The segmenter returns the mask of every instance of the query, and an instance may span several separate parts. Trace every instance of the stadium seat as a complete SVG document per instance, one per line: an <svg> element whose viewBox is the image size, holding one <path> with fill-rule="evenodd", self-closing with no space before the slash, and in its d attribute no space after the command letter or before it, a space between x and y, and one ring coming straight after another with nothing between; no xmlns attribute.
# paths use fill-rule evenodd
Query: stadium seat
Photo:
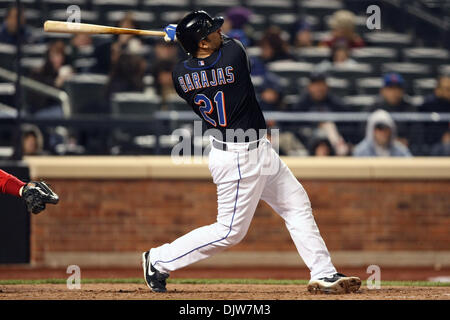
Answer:
<svg viewBox="0 0 450 320"><path fill-rule="evenodd" d="M345 96L349 95L351 92L350 83L351 82L346 79L342 79L331 77L327 77L326 81L331 93L342 97ZM309 78L305 77L302 77L297 80L298 87L297 88L297 92L292 92L293 93L298 93L299 91L303 91L308 85L309 83Z"/></svg>
<svg viewBox="0 0 450 320"><path fill-rule="evenodd" d="M343 101L350 111L354 112L363 111L364 111L375 103L376 99L376 95L353 95L351 96L347 96L343 97Z"/></svg>
<svg viewBox="0 0 450 320"><path fill-rule="evenodd" d="M307 48L301 48L294 50L294 54L297 59L297 60L306 62L311 63L319 63L324 60L329 59L331 55L331 49L327 47L311 47Z"/></svg>
<svg viewBox="0 0 450 320"><path fill-rule="evenodd" d="M344 79L332 77L328 77L327 79L327 83L330 89L330 92L334 94L342 97L351 94L351 87L350 83L351 83L348 79Z"/></svg>
<svg viewBox="0 0 450 320"><path fill-rule="evenodd" d="M48 48L47 44L27 44L22 47L22 56L25 57L44 57L46 53Z"/></svg>
<svg viewBox="0 0 450 320"><path fill-rule="evenodd" d="M383 86L383 81L381 77L370 77L366 78L360 78L355 80L355 85L357 94L360 95L375 95L379 93L379 91Z"/></svg>
<svg viewBox="0 0 450 320"><path fill-rule="evenodd" d="M275 74L280 77L279 81L280 81L281 86L288 94L299 93L298 83L298 79L303 77L307 77L311 72L314 68L314 64L302 62L286 61L277 61L268 64L267 69Z"/></svg>
<svg viewBox="0 0 450 320"><path fill-rule="evenodd" d="M366 63L371 64L376 72L379 73L381 72L381 64L391 62L395 62L398 58L398 54L396 48L376 47L366 47L362 48L356 48L352 50L351 55L353 59L360 63Z"/></svg>
<svg viewBox="0 0 450 320"><path fill-rule="evenodd" d="M332 14L338 10L343 9L343 5L341 1L333 0L315 0L313 1L304 1L298 2L298 10L300 14L306 14L315 16L320 17L324 17ZM323 30L327 28L326 24L322 20L320 23L320 30Z"/></svg>
<svg viewBox="0 0 450 320"><path fill-rule="evenodd" d="M83 23L99 24L99 13L96 11L84 10L83 8L80 18L81 18L80 22ZM64 9L53 10L48 13L49 20L67 21L68 15L66 8Z"/></svg>
<svg viewBox="0 0 450 320"><path fill-rule="evenodd" d="M66 15L67 16L64 18L64 22L69 17L69 13L67 13L67 8L72 5L76 5L80 7L85 8L88 2L87 0L39 0L42 1L42 6L46 13L47 12L54 10L62 10L66 11ZM80 15L83 16L83 14Z"/></svg>
<svg viewBox="0 0 450 320"><path fill-rule="evenodd" d="M193 1L194 7L194 9L197 9L204 10L210 14L211 16L215 16L220 14L224 15L227 10L233 7L239 6L241 1L237 0L229 0L225 1L221 0L195 0Z"/></svg>
<svg viewBox="0 0 450 320"><path fill-rule="evenodd" d="M403 49L403 57L406 62L418 63L422 63L428 65L432 67L437 74L438 70L438 66L448 62L450 58L448 50L444 49L436 48L422 48L416 47L418 48L407 48Z"/></svg>
<svg viewBox="0 0 450 320"><path fill-rule="evenodd" d="M151 117L153 113L159 110L161 104L161 100L158 96L150 95L140 92L120 92L113 95L111 102L112 114L119 117L126 116L146 116Z"/></svg>
<svg viewBox="0 0 450 320"><path fill-rule="evenodd" d="M268 16L268 20L270 25L274 25L279 27L284 30L289 30L294 24L297 20L298 19L296 14L294 13L281 13L277 14L272 14Z"/></svg>
<svg viewBox="0 0 450 320"><path fill-rule="evenodd" d="M149 118L149 121L155 112L159 110L161 105L161 99L157 96L139 92L120 92L114 94L111 100L112 116L122 119L129 117ZM156 145L156 138L153 134L157 129L150 125L146 127L128 128L118 128L113 131L113 135L114 143L123 151L120 153L124 153L126 149L131 149L130 153L141 153L142 151L134 149L136 148L132 146L135 145L146 148L154 148Z"/></svg>
<svg viewBox="0 0 450 320"><path fill-rule="evenodd" d="M30 26L42 28L43 24L43 17L41 12L37 9L33 9L27 8L25 11L25 16L26 24Z"/></svg>
<svg viewBox="0 0 450 320"><path fill-rule="evenodd" d="M261 48L256 46L252 47L248 47L246 48L247 54L249 57L250 58L256 58L261 56Z"/></svg>
<svg viewBox="0 0 450 320"><path fill-rule="evenodd" d="M171 95L167 101L168 110L173 111L186 111L190 110L190 108L186 101L177 95L175 94L173 95Z"/></svg>
<svg viewBox="0 0 450 320"><path fill-rule="evenodd" d="M439 75L443 74L448 75L450 75L450 64L445 64L447 65L440 65L437 69L437 74Z"/></svg>
<svg viewBox="0 0 450 320"><path fill-rule="evenodd" d="M133 19L139 26L139 28L148 29L153 29L159 27L157 23L156 24L155 14L151 12L136 11L132 11L127 12L123 11L112 11L107 13L106 18L108 25L114 26L118 25L119 21L121 20L130 12L133 14Z"/></svg>
<svg viewBox="0 0 450 320"><path fill-rule="evenodd" d="M267 16L271 14L290 13L294 12L294 4L292 0L279 0L275 1L271 0L246 0L246 6L254 12L258 14L266 15Z"/></svg>
<svg viewBox="0 0 450 320"><path fill-rule="evenodd" d="M366 32L363 36L364 40L370 45L374 47L403 48L411 46L413 38L410 34L390 32L375 31Z"/></svg>
<svg viewBox="0 0 450 320"><path fill-rule="evenodd" d="M186 10L174 11L170 11L162 12L160 15L161 26L163 27L167 25L168 24L177 24L189 11L185 9Z"/></svg>
<svg viewBox="0 0 450 320"><path fill-rule="evenodd" d="M43 40L47 43L59 40L61 40L65 43L68 44L74 35L67 33L44 33L43 36Z"/></svg>
<svg viewBox="0 0 450 320"><path fill-rule="evenodd" d="M267 69L281 77L286 78L295 82L299 78L308 76L314 69L314 64L310 63L303 62L289 61L276 61L268 64Z"/></svg>
<svg viewBox="0 0 450 320"><path fill-rule="evenodd" d="M349 79L353 83L356 78L366 77L370 77L372 75L373 69L371 65L369 64L357 63L359 64L343 65L333 66L330 72L331 75L337 78Z"/></svg>
<svg viewBox="0 0 450 320"><path fill-rule="evenodd" d="M76 73L86 73L90 72L94 68L97 63L97 59L92 57L90 57L85 58L80 58L73 60L72 65L75 70Z"/></svg>
<svg viewBox="0 0 450 320"><path fill-rule="evenodd" d="M150 12L155 15L155 19L154 23L160 28L164 28L166 23L172 23L177 24L180 18L181 20L182 14L175 19L167 21L163 19L163 13L170 12L184 12L183 13L190 11L190 0L142 0L142 6L143 12Z"/></svg>
<svg viewBox="0 0 450 320"><path fill-rule="evenodd" d="M433 93L437 85L437 80L434 78L420 78L422 79L417 79L413 80L413 85L414 93L418 95L426 96L427 95Z"/></svg>
<svg viewBox="0 0 450 320"><path fill-rule="evenodd" d="M313 31L311 34L311 36L314 42L319 43L327 39L331 36L331 33L328 31Z"/></svg>
<svg viewBox="0 0 450 320"><path fill-rule="evenodd" d="M10 70L14 68L14 64L16 51L16 47L13 45L8 44L0 43L0 67L6 68Z"/></svg>
<svg viewBox="0 0 450 320"><path fill-rule="evenodd" d="M41 57L30 57L26 58L22 58L21 61L21 65L23 69L23 74L26 75L30 73L31 71L39 69L43 66L45 62L45 58Z"/></svg>
<svg viewBox="0 0 450 320"><path fill-rule="evenodd" d="M249 24L252 29L256 31L262 31L266 29L267 25L267 19L265 15L258 14L254 13L253 12L250 16L249 20Z"/></svg>
<svg viewBox="0 0 450 320"><path fill-rule="evenodd" d="M65 91L68 93L72 109L71 112L72 115L82 114L97 113L105 110L106 96L105 92L106 86L108 80L107 76L98 74L79 74L74 76L65 82L64 87Z"/></svg>
<svg viewBox="0 0 450 320"><path fill-rule="evenodd" d="M92 0L92 8L97 11L100 15L100 19L104 24L106 21L107 13L113 11L132 11L137 9L139 1L137 0L129 0L125 1L121 0Z"/></svg>
<svg viewBox="0 0 450 320"><path fill-rule="evenodd" d="M15 93L15 87L14 83L8 82L3 82L5 83L0 83L0 103L8 105L14 105Z"/></svg>

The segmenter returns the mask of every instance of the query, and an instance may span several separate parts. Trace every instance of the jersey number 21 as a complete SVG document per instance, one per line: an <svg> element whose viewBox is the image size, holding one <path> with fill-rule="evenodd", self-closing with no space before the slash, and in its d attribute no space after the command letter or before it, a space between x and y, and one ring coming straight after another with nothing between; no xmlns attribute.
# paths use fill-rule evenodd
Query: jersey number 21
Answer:
<svg viewBox="0 0 450 320"><path fill-rule="evenodd" d="M197 94L194 98L194 103L199 106L199 110L205 120L213 126L216 127L217 125L216 121L209 116L213 112L214 108L212 101L204 94ZM223 127L227 125L226 117L225 104L225 100L224 96L223 91L218 91L214 96L213 100L217 110L218 120L219 125Z"/></svg>

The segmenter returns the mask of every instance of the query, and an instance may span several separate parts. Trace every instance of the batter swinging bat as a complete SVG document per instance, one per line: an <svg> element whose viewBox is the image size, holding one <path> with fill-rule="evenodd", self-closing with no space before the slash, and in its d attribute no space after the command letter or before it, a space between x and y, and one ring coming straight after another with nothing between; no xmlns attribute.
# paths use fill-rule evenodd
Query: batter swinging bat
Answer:
<svg viewBox="0 0 450 320"><path fill-rule="evenodd" d="M63 33L76 33L99 34L129 34L155 36L163 37L167 34L162 31L144 30L124 28L106 26L102 25L89 24L83 23L73 23L61 21L57 21L47 20L44 24L44 32Z"/></svg>

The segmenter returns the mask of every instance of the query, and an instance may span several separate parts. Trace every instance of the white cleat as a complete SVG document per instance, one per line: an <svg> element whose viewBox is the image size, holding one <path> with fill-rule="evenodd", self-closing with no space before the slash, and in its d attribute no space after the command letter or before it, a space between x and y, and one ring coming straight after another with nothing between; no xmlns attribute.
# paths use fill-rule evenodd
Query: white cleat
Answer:
<svg viewBox="0 0 450 320"><path fill-rule="evenodd" d="M310 280L307 288L310 293L337 293L335 294L344 293L352 293L358 291L361 285L361 280L357 277L348 277L339 273L333 274L333 276L314 280Z"/></svg>

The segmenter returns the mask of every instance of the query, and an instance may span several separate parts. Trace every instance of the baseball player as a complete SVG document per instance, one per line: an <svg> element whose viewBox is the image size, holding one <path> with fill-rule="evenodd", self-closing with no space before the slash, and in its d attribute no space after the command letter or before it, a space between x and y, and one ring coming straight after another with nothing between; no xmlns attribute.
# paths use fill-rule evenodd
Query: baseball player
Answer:
<svg viewBox="0 0 450 320"><path fill-rule="evenodd" d="M53 192L44 182L33 182L25 183L12 175L0 169L0 193L9 194L23 198L26 204L28 211L37 214L44 210L47 203L56 204L58 203L59 199L58 195Z"/></svg>
<svg viewBox="0 0 450 320"><path fill-rule="evenodd" d="M170 243L154 248L142 254L142 265L147 286L154 292L166 292L166 280L171 272L211 256L238 243L244 238L260 198L268 203L283 219L300 255L310 270L311 280L308 286L309 292L353 292L359 289L361 282L358 277L348 277L337 272L331 261L329 253L316 225L308 196L302 186L272 148L265 134L265 119L256 98L250 75L250 64L245 49L239 41L227 37L220 32L224 21L222 17L211 18L204 10L188 13L177 25L170 25L165 28L166 41L178 41L191 58L177 64L173 71L173 81L176 91L193 109L205 123L208 129L216 133L210 137L209 168L214 182L217 186L218 207L217 222L194 230ZM236 132L249 132L241 140Z"/></svg>

